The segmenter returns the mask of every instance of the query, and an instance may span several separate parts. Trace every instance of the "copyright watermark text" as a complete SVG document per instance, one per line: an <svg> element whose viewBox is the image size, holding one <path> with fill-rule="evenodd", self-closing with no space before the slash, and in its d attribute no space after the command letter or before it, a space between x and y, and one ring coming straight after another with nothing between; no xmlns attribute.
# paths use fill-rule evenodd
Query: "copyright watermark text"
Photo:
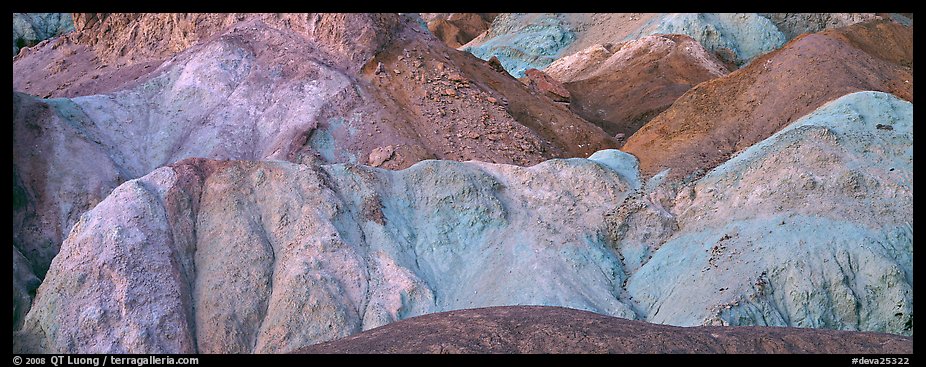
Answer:
<svg viewBox="0 0 926 367"><path fill-rule="evenodd" d="M890 357L876 358L868 358L861 357L857 358L852 358L851 363L854 365L910 365L910 358L902 357L894 358Z"/></svg>
<svg viewBox="0 0 926 367"><path fill-rule="evenodd" d="M142 356L118 356L114 355L92 356L50 355L43 356L13 356L12 362L14 366L40 365L65 366L92 366L96 367L115 366L135 366L140 367L147 366L170 365L199 365L199 358L193 357L155 356L154 355Z"/></svg>

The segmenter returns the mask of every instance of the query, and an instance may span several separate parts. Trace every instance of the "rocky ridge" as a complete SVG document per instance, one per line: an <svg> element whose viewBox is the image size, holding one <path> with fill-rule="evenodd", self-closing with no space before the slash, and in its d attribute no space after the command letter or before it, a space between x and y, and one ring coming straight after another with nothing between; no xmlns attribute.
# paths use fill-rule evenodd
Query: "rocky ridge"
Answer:
<svg viewBox="0 0 926 367"><path fill-rule="evenodd" d="M486 32L461 47L484 60L496 55L509 73L520 78L525 70L531 68L542 70L553 61L576 53L598 44L616 44L657 34L685 34L694 39L732 70L747 64L753 58L776 49L801 33L813 33L875 19L892 20L910 26L913 20L898 14L846 13L596 13L501 13Z"/></svg>
<svg viewBox="0 0 926 367"><path fill-rule="evenodd" d="M757 325L810 327L912 334L912 105L887 93L861 92L839 98L747 150L671 198L657 184L640 180L635 158L616 150L600 151L588 159L551 160L528 168L477 162L424 161L398 172L347 164L317 166L279 162L187 160L125 183L80 219L57 255L21 331L14 335L14 351L31 352L283 352L343 337L415 315L468 308L508 305L551 305L671 325ZM867 142L877 139L885 144L878 150L869 149Z"/></svg>
<svg viewBox="0 0 926 367"><path fill-rule="evenodd" d="M404 320L346 338L301 349L299 353L507 353L626 353L641 354L696 353L752 354L763 353L888 353L912 353L912 339L897 336L873 333L859 333L809 329L740 327L736 328L707 327L683 328L645 323L564 308L529 306L509 306L455 311L427 315Z"/></svg>
<svg viewBox="0 0 926 367"><path fill-rule="evenodd" d="M757 14L751 13L673 13L654 18L635 33L630 35L627 39L635 39L654 34L685 34L700 42L706 49L712 52L722 60L736 67L742 66L758 56L778 48L787 41L785 35L769 20Z"/></svg>
<svg viewBox="0 0 926 367"><path fill-rule="evenodd" d="M570 109L587 120L597 124L610 134L629 137L648 121L667 108L682 94L699 83L719 77L728 73L727 68L716 58L693 39L684 35L654 35L613 45L595 45L578 53L559 59L547 67L544 72L562 83L571 97Z"/></svg>
<svg viewBox="0 0 926 367"><path fill-rule="evenodd" d="M45 40L73 31L74 27L73 21L70 14L64 13L12 13L12 32L13 56L17 55L22 48L33 46Z"/></svg>
<svg viewBox="0 0 926 367"><path fill-rule="evenodd" d="M97 204L118 184L187 157L329 163L358 162L397 170L425 159L475 160L530 165L552 157L585 156L616 145L607 134L565 109L551 105L509 76L493 70L481 60L449 48L422 30L414 19L393 15L257 15L239 21L237 15L126 14L102 16L76 16L78 31L14 58L14 88L46 99L14 92L14 268L42 279L63 238L82 213ZM25 290L14 295L14 315L25 315L35 282L25 275L14 277L14 289ZM121 26L139 31L119 33L117 41L140 50L133 62L115 42L98 35L99 31ZM157 28L164 28L177 45L193 44L181 52L155 48ZM60 66L51 75L26 71L48 65ZM339 33L347 23L368 31ZM228 21L233 26L219 30Z"/></svg>
<svg viewBox="0 0 926 367"><path fill-rule="evenodd" d="M724 76L702 83L687 91L663 112L655 117L630 137L621 149L639 158L643 176L651 177L668 168L669 179L693 179L724 162L732 155L756 143L824 104L848 93L867 90L888 92L908 101L913 100L912 29L894 22L876 20L798 37L779 49L756 59L749 65Z"/></svg>
<svg viewBox="0 0 926 367"><path fill-rule="evenodd" d="M349 164L317 166L278 162L187 160L124 183L79 220L55 259L21 331L14 338L14 349L26 352L203 353L282 352L352 334L404 318L444 310L511 304L551 304L634 318L634 311L616 297L617 287L626 279L615 253L606 243L602 203L620 199L639 186L633 157L615 150L600 152L590 159L551 160L528 168L475 162L424 161L399 172Z"/></svg>
<svg viewBox="0 0 926 367"><path fill-rule="evenodd" d="M913 172L912 145L912 104L883 92L859 92L846 95L826 104L728 160L691 185L682 187L675 196L656 188L648 196L650 207L628 205L629 216L618 210L612 216L631 222L626 226L615 225L613 230L624 235L620 245L625 263L643 264L628 280L626 289L647 321L685 326L708 325L786 325L803 327L877 331L912 335Z"/></svg>
<svg viewBox="0 0 926 367"><path fill-rule="evenodd" d="M467 43L487 30L498 13L422 13L421 17L426 22L428 30L450 47L457 48Z"/></svg>

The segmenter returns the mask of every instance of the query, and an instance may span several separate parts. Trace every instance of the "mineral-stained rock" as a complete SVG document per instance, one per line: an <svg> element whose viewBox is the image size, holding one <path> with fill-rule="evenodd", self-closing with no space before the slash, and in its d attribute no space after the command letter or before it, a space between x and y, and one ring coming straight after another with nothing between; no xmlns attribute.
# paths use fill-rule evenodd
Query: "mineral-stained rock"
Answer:
<svg viewBox="0 0 926 367"><path fill-rule="evenodd" d="M385 162L393 157L395 153L395 147L391 145L388 146L377 148L372 151L368 157L369 165L373 167L379 167Z"/></svg>
<svg viewBox="0 0 926 367"><path fill-rule="evenodd" d="M570 82L585 79L599 72L602 64L612 56L614 52L620 50L624 43L613 44L607 43L605 44L596 44L573 54L568 55L556 60L543 70L549 75L562 82Z"/></svg>
<svg viewBox="0 0 926 367"><path fill-rule="evenodd" d="M842 27L869 20L878 19L878 15L874 13L761 13L760 15L772 21L777 27L788 39L792 39L804 33L815 33L820 32L826 29Z"/></svg>
<svg viewBox="0 0 926 367"><path fill-rule="evenodd" d="M647 321L685 326L710 324L725 325L767 325L875 331L912 335L913 301L913 227L912 104L887 93L877 92L857 92L832 101L720 165L692 185L680 190L670 211L679 229L655 249L649 249L651 256L628 280L627 291ZM876 124L892 125L892 130L877 129ZM620 244L625 261L630 257Z"/></svg>
<svg viewBox="0 0 926 367"><path fill-rule="evenodd" d="M560 57L580 51L593 45L620 41L635 31L656 14L632 13L556 13L536 13L520 14L503 13L497 16L488 30L459 49L471 52L481 59L488 60L492 57L497 57L505 69L516 78L522 78L526 69L535 68L541 70Z"/></svg>
<svg viewBox="0 0 926 367"><path fill-rule="evenodd" d="M877 20L798 37L780 49L756 59L749 65L725 76L702 83L686 92L667 109L633 134L621 149L639 157L642 174L648 178L668 167L670 179L695 177L727 160L729 156L762 140L823 104L848 93L864 90L890 92L905 100L913 100L912 29L893 22Z"/></svg>
<svg viewBox="0 0 926 367"><path fill-rule="evenodd" d="M612 149L589 159L551 160L528 168L473 162L424 161L400 172L347 164L320 166L273 162L186 160L125 183L80 219L57 255L21 331L14 334L14 350L26 352L283 352L349 335L400 319L437 311L487 306L524 304L565 306L633 319L635 312L615 296L626 276L604 235L602 203L618 202L639 185L633 157Z"/></svg>
<svg viewBox="0 0 926 367"><path fill-rule="evenodd" d="M582 13L548 14L513 14L503 13L496 18L489 30L461 48L483 59L497 55L507 71L519 79L527 68L543 69L553 61L586 49L596 44L617 43L633 40L656 34L683 34L692 37L710 52L733 68L743 65L753 58L777 48L787 41L786 36L768 19L754 13L735 14L731 13L679 13L661 14L639 13L589 14Z"/></svg>
<svg viewBox="0 0 926 367"><path fill-rule="evenodd" d="M908 354L913 352L912 338L887 334L789 328L740 327L736 328L710 327L683 328L628 320L577 310L555 307L525 306L508 306L452 311L421 316L400 321L350 337L301 349L299 353L610 353L658 354L671 353L839 353Z"/></svg>
<svg viewBox="0 0 926 367"><path fill-rule="evenodd" d="M615 149L598 152L588 159L551 160L528 168L475 162L424 161L398 172L347 164L317 166L281 162L186 160L122 185L76 224L38 292L21 331L14 332L14 351L31 352L286 352L426 313L497 305L555 305L673 325L772 325L912 334L912 104L885 93L861 91L833 101L745 151L671 197L658 190L659 180L641 183L634 158Z"/></svg>
<svg viewBox="0 0 926 367"><path fill-rule="evenodd" d="M532 68L542 69L556 59L560 52L570 45L576 38L575 33L570 26L559 14L531 14L523 15L506 13L498 15L488 33L465 45L461 49L469 52L482 59L487 60L493 57L497 57L508 73L517 78L523 77L526 70Z"/></svg>
<svg viewBox="0 0 926 367"><path fill-rule="evenodd" d="M14 88L37 96L68 97L41 99L14 92L14 191L23 204L14 207L14 244L41 279L64 238L81 214L101 201L113 188L128 179L140 177L161 166L190 157L335 163L364 161L376 147L395 145L395 155L382 166L391 169L404 168L424 159L474 160L529 165L554 157L587 156L598 150L616 147L614 140L599 128L531 93L517 81L493 71L483 61L450 48L420 29L415 20L395 15L359 14L296 15L292 14L114 14L76 17L78 31L14 59ZM499 134L499 141L466 138L460 131ZM438 95L450 85L459 98L425 98ZM524 144L537 149L509 152L502 148ZM381 63L385 70L401 70L374 76L373 69ZM510 103L502 107L486 100L489 95ZM425 79L447 83L434 85L416 81ZM447 81L448 74L459 75L458 82ZM162 41L174 46L156 48ZM125 53L124 46L138 51Z"/></svg>
<svg viewBox="0 0 926 367"><path fill-rule="evenodd" d="M147 59L159 59L172 56L192 46L198 42L226 32L231 27L248 20L259 20L270 27L290 30L321 51L328 59L355 71L395 35L394 30L403 23L398 14L344 13L289 14L285 13L260 14L256 13L96 13L76 13L74 17L77 33L73 34L77 43L91 47L102 60L109 62L134 62ZM131 32L117 32L126 28L135 30Z"/></svg>
<svg viewBox="0 0 926 367"><path fill-rule="evenodd" d="M740 66L746 64L755 57L776 49L787 41L785 35L769 20L755 13L673 13L654 18L635 33L629 36L628 39L635 39L654 34L683 34L688 35L699 42L708 50L716 54L724 61Z"/></svg>
<svg viewBox="0 0 926 367"><path fill-rule="evenodd" d="M610 134L622 134L629 136L645 123L667 108L680 96L692 87L704 81L725 75L728 71L724 65L692 38L684 35L653 35L615 45L595 45L584 51L559 59L543 71L563 83L571 98L570 108L585 119L597 124Z"/></svg>
<svg viewBox="0 0 926 367"><path fill-rule="evenodd" d="M344 70L356 71L386 44L390 42L400 24L405 24L397 14L279 14L189 13L75 13L74 18L76 31L56 40L43 50L34 50L29 58L14 62L14 88L34 95L73 96L94 94L122 89L125 85L154 72L156 68L178 54L198 44L207 43L217 37L222 37L227 43L230 33L242 42L236 47L247 49L253 54L290 54L278 60L282 65L291 64L294 52L282 52L290 49L308 52L312 59L335 65ZM277 36L268 44L268 29L285 34L285 39ZM265 39L254 39L253 33L265 34Z"/></svg>
<svg viewBox="0 0 926 367"><path fill-rule="evenodd" d="M31 278L43 277L60 243L81 214L106 197L113 188L129 177L119 163L120 156L114 157L101 147L105 140L100 132L88 129L80 123L83 119L67 100L41 101L31 96L13 93L13 176L14 198L13 212L14 292L20 292L14 298L14 328L21 322L20 318L29 308L29 296L39 284Z"/></svg>
<svg viewBox="0 0 926 367"><path fill-rule="evenodd" d="M28 46L32 46L44 40L51 38L70 32L74 30L74 25L70 14L64 13L12 13L12 31L13 53L14 56L18 54L21 48Z"/></svg>
<svg viewBox="0 0 926 367"><path fill-rule="evenodd" d="M527 68L543 69L553 61L582 51L597 44L616 44L656 34L682 34L690 36L722 61L732 70L744 65L756 57L779 48L786 42L802 33L812 33L874 19L890 19L908 26L912 26L912 18L898 14L844 13L707 13L502 13L497 16L488 30L460 48L486 60L495 54L510 74L520 79Z"/></svg>
<svg viewBox="0 0 926 367"><path fill-rule="evenodd" d="M14 58L14 88L47 97L13 93L13 304L14 352L107 353L288 352L426 313L501 305L553 305L672 325L779 325L912 334L912 103L912 59L912 30L896 23L877 20L804 36L739 70L693 88L630 138L627 148L641 159L613 149L609 135L473 56L449 48L420 27L420 18L398 15L97 15L76 16L78 32L38 45ZM878 345L895 352L897 339L846 339L836 346L832 332L813 333L814 344L763 329L717 330L717 337L658 326L654 339L682 332L708 351L742 351L738 340L782 340L760 351L841 351ZM592 49L571 77L589 77L635 41ZM656 41L692 42L683 36L656 36ZM177 48L155 48L158 39L169 39ZM363 159L384 169L355 164Z"/></svg>

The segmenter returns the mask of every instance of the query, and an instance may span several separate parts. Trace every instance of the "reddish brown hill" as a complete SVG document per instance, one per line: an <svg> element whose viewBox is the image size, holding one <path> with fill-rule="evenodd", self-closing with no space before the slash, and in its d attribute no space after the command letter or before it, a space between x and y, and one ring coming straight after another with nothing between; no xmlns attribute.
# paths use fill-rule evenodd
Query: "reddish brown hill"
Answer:
<svg viewBox="0 0 926 367"><path fill-rule="evenodd" d="M426 315L399 321L349 337L304 348L299 353L636 353L640 354L673 353L912 353L912 338L889 334L796 328L768 327L680 327L655 324L607 316L568 308L533 306L510 306L461 310Z"/></svg>
<svg viewBox="0 0 926 367"><path fill-rule="evenodd" d="M889 21L877 20L802 36L790 42L781 49L753 60L748 66L726 76L703 83L690 90L633 135L622 149L639 157L642 174L650 176L671 167L670 178L680 178L708 170L727 160L731 155L769 136L783 127L827 102L849 93L867 90L889 92L909 101L913 100L912 29Z"/></svg>
<svg viewBox="0 0 926 367"><path fill-rule="evenodd" d="M377 102L383 105L391 118L398 120L386 124L409 124L429 150L439 159L470 160L531 165L552 157L586 157L598 150L616 147L616 143L604 131L564 108L551 103L547 98L531 90L506 73L493 70L486 62L467 53L449 49L434 38L405 36L391 43L362 69L360 78L370 83ZM394 166L400 168L413 164L415 160Z"/></svg>
<svg viewBox="0 0 926 367"><path fill-rule="evenodd" d="M451 13L449 14L434 14L426 19L428 29L438 38L450 47L457 48L467 43L487 30L498 13Z"/></svg>
<svg viewBox="0 0 926 367"><path fill-rule="evenodd" d="M570 108L577 114L601 127L610 134L623 134L628 137L652 118L667 108L682 94L699 83L729 73L725 66L694 39L685 35L654 35L612 46L610 51L606 46L596 45L586 51L563 58L550 65L545 71L562 82L572 97Z"/></svg>

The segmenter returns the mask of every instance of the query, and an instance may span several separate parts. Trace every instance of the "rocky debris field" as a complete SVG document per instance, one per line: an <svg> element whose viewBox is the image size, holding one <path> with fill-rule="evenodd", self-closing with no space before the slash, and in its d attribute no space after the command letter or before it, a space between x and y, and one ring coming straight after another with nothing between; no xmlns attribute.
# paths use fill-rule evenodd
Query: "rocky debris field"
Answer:
<svg viewBox="0 0 926 367"><path fill-rule="evenodd" d="M286 353L290 352L621 353L911 353L913 329L913 91L912 14L529 14L485 13L368 14L14 14L13 101L13 353ZM16 53L16 36L32 28L36 43ZM396 333L423 335L395 340Z"/></svg>

